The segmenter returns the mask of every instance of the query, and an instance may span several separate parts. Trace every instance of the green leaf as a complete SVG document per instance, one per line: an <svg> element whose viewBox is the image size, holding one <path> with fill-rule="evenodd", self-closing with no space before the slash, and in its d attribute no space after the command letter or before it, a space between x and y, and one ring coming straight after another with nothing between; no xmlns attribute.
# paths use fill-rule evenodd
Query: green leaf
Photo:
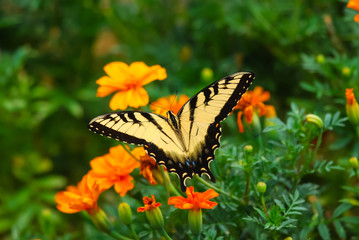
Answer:
<svg viewBox="0 0 359 240"><path fill-rule="evenodd" d="M318 225L318 230L320 235L323 240L330 240L330 236L329 229L324 223L322 223Z"/></svg>
<svg viewBox="0 0 359 240"><path fill-rule="evenodd" d="M346 217L340 218L341 221L349 223L358 224L359 224L359 217L355 217L351 216L350 217Z"/></svg>
<svg viewBox="0 0 359 240"><path fill-rule="evenodd" d="M343 203L341 204L335 209L333 214L333 218L337 218L338 217L346 211L350 209L352 206L352 205L347 203Z"/></svg>
<svg viewBox="0 0 359 240"><path fill-rule="evenodd" d="M346 239L346 232L344 228L340 222L340 221L337 220L333 222L335 228L337 233L341 239Z"/></svg>
<svg viewBox="0 0 359 240"><path fill-rule="evenodd" d="M274 202L283 210L285 210L285 208L283 204L280 200L276 199L274 199Z"/></svg>
<svg viewBox="0 0 359 240"><path fill-rule="evenodd" d="M59 175L49 175L51 176L47 176L37 179L36 179L35 183L41 188L52 189L56 189L64 187L66 184L66 180L63 176Z"/></svg>
<svg viewBox="0 0 359 240"><path fill-rule="evenodd" d="M253 207L262 217L263 218L267 220L268 219L265 213L265 212L258 208L254 207Z"/></svg>

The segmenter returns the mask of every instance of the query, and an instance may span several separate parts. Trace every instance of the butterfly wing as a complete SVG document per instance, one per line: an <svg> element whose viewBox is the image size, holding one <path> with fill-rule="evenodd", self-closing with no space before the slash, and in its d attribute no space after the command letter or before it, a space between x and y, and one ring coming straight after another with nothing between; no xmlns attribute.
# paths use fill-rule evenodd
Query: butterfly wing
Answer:
<svg viewBox="0 0 359 240"><path fill-rule="evenodd" d="M123 112L111 113L102 115L95 118L90 122L88 126L90 130L100 135L105 136L124 142L137 145L142 145L150 156L154 158L158 164L166 166L169 172L174 172L182 179L193 171L185 164L187 157L183 145L179 140L177 135L168 123L167 119L162 116L152 113L136 111L125 111Z"/></svg>
<svg viewBox="0 0 359 240"><path fill-rule="evenodd" d="M188 149L190 161L193 171L201 176L205 173L215 183L215 179L209 167L210 162L214 159L215 150L219 147L219 143L221 132L220 122L224 120L231 112L251 84L255 76L252 72L240 72L228 76L217 81L203 89L194 96L186 103L182 107L177 115L180 122L184 145Z"/></svg>

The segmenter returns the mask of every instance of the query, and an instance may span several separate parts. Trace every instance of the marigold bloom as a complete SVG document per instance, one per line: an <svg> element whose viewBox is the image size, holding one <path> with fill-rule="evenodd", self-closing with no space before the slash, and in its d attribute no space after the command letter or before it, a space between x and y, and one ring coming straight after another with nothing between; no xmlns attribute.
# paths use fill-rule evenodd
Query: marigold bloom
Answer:
<svg viewBox="0 0 359 240"><path fill-rule="evenodd" d="M134 62L129 65L123 62L113 62L106 65L104 69L108 76L103 76L95 82L100 85L97 91L97 97L104 97L114 92L116 92L110 102L110 107L113 111L118 109L123 110L127 108L128 106L136 108L147 105L149 101L149 96L143 86L157 79L162 80L167 77L166 70L160 66L156 65L149 67L143 62Z"/></svg>
<svg viewBox="0 0 359 240"><path fill-rule="evenodd" d="M86 174L78 184L77 186L68 186L65 191L58 192L55 196L55 200L57 204L57 209L65 213L76 213L80 211L84 210L93 215L93 214L99 210L97 203L98 198L101 192L103 192L105 189L100 186L93 177L88 174Z"/></svg>
<svg viewBox="0 0 359 240"><path fill-rule="evenodd" d="M151 185L156 185L157 183L156 179L161 181L162 180L163 181L161 174L159 165L157 164L155 160L148 155L145 151L143 147L139 147L134 149L133 149L132 153L140 162L140 174L144 176L148 181Z"/></svg>
<svg viewBox="0 0 359 240"><path fill-rule="evenodd" d="M144 207L139 207L137 210L137 212L142 212L149 211L158 207L162 205L160 204L162 203L156 202L154 195L152 194L151 198L146 196L144 197L143 198L143 203L145 204Z"/></svg>
<svg viewBox="0 0 359 240"><path fill-rule="evenodd" d="M350 0L347 5L348 8L355 9L353 10L359 11L359 0ZM359 14L357 14L354 18L355 21L358 22L359 22Z"/></svg>
<svg viewBox="0 0 359 240"><path fill-rule="evenodd" d="M176 115L181 108L189 99L190 98L182 94L177 100L177 96L175 95L171 95L169 96L160 98L151 104L150 107L153 111L155 113L167 117L166 113L170 110L174 112Z"/></svg>
<svg viewBox="0 0 359 240"><path fill-rule="evenodd" d="M114 186L115 191L123 197L130 190L134 187L133 178L130 174L134 169L139 167L140 165L124 148L122 145L110 148L110 153L97 157L90 162L92 169L89 174L96 179L101 187L107 189Z"/></svg>
<svg viewBox="0 0 359 240"><path fill-rule="evenodd" d="M271 105L266 105L262 102L268 101L270 98L270 93L267 91L263 91L263 87L255 87L253 91L248 91L242 96L234 110L238 109L240 110L237 115L237 123L239 127L239 131L243 134L243 129L242 116L244 113L245 118L248 123L252 123L254 111L258 111L260 116L264 116L267 118L276 117L275 107Z"/></svg>
<svg viewBox="0 0 359 240"><path fill-rule="evenodd" d="M217 203L216 202L208 201L211 199L218 196L219 194L212 189L210 189L202 193L196 192L194 192L194 187L192 186L186 189L187 198L185 198L181 196L170 197L168 201L168 205L173 205L177 208L184 209L191 209L195 210L204 209L211 209L217 205Z"/></svg>
<svg viewBox="0 0 359 240"><path fill-rule="evenodd" d="M350 121L353 125L359 125L359 105L355 98L352 87L351 89L346 89L346 94L345 92L347 100L346 108L346 112Z"/></svg>

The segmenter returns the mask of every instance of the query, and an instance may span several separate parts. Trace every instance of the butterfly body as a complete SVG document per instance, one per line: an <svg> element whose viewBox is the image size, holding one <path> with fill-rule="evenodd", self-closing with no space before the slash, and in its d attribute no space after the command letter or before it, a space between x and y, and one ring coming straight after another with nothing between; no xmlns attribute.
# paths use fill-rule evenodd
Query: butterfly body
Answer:
<svg viewBox="0 0 359 240"><path fill-rule="evenodd" d="M185 183L186 179L191 178L195 174L208 176L211 181L216 182L214 177L210 170L209 164L214 158L215 151L220 145L221 129L220 122L226 118L236 105L241 97L250 85L254 78L254 74L250 72L240 72L228 76L211 84L199 92L188 101L182 107L176 115L171 111L167 111L167 118L157 114L139 111L125 111L114 113L104 114L93 119L89 124L89 129L94 132L124 142L143 146L150 157L153 157L159 165L165 165L168 171L177 174L180 179L181 189L185 191Z"/></svg>

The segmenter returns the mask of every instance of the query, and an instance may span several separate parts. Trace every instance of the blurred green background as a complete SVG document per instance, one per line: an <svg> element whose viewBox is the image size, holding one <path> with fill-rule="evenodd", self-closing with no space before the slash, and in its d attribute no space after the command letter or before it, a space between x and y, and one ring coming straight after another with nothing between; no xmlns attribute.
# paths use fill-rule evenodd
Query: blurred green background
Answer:
<svg viewBox="0 0 359 240"><path fill-rule="evenodd" d="M297 0L233 1L210 0L206 1L174 0L82 0L75 1L14 0L0 0L0 9L0 200L0 238L25 239L41 232L50 236L63 236L67 233L73 233L72 237L81 236L76 216L61 214L55 209L54 194L69 184L76 184L89 169L89 161L97 156L105 154L115 142L98 137L87 130L87 123L95 116L110 111L108 104L111 97L96 98L96 80L105 74L102 69L104 65L112 61L143 61L149 65L159 64L167 70L168 78L164 81L154 82L145 87L149 92L151 100L174 93L192 95L202 87L219 78L240 70L251 70L257 75L253 86L262 86L271 93L271 103L275 106L279 117L285 116L291 102L314 113L341 111L345 117L345 88L355 87L358 95L359 37L359 25L353 21L355 11L346 8L346 1L325 0L309 1ZM343 138L332 152L342 151L346 158L358 153L358 147L349 144L354 137L349 125L339 133ZM205 78L200 74L205 67L213 70L213 78Z"/></svg>

